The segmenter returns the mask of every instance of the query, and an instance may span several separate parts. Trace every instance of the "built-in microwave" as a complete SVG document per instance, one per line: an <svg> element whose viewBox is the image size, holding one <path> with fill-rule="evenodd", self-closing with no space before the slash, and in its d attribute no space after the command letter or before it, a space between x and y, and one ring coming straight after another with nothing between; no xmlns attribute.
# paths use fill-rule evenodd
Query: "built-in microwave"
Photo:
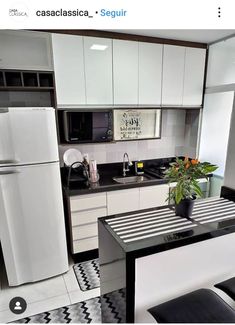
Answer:
<svg viewBox="0 0 235 325"><path fill-rule="evenodd" d="M109 142L113 140L113 114L111 110L86 111L76 110L70 111L64 111L64 128L65 140L69 143L80 143L103 142Z"/></svg>

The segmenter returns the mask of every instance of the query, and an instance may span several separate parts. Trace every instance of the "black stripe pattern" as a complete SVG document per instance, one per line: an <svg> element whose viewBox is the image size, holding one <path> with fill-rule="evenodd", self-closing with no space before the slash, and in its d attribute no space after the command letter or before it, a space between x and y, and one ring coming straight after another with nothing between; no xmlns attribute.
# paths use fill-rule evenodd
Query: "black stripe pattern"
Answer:
<svg viewBox="0 0 235 325"><path fill-rule="evenodd" d="M232 201L223 198L217 197L213 197L215 198L210 198L196 201L195 204L192 217L193 219L201 224L206 224L217 221L230 219L235 217L235 203Z"/></svg>
<svg viewBox="0 0 235 325"><path fill-rule="evenodd" d="M116 217L105 220L109 226L125 244L131 243L140 240L166 234L174 233L187 230L192 229L200 224L206 224L211 222L234 218L235 218L235 202L219 197L206 198L208 199L196 200L192 217L190 220L175 215L175 211L169 208L157 209L145 212L134 213L128 213L120 217Z"/></svg>
<svg viewBox="0 0 235 325"><path fill-rule="evenodd" d="M124 243L130 243L135 241L160 235L192 228L198 226L191 221L192 220L185 219L175 215L174 211L168 208L162 209L157 209L147 212L133 213L129 213L121 217L116 217L106 220L107 223L111 228L119 237Z"/></svg>

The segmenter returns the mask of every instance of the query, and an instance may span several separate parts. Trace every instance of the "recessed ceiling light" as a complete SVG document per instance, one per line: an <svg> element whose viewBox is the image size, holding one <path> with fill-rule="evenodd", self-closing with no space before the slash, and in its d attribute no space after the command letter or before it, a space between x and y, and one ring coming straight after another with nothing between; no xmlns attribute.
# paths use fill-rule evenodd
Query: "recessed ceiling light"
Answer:
<svg viewBox="0 0 235 325"><path fill-rule="evenodd" d="M106 45L94 44L89 48L92 50L99 50L103 51L104 50L109 46Z"/></svg>

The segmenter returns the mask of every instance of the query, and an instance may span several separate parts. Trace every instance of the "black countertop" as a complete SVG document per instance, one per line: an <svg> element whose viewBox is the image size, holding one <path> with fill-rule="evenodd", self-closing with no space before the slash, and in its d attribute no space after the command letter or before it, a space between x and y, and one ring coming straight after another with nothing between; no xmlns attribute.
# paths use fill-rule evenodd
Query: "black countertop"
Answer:
<svg viewBox="0 0 235 325"><path fill-rule="evenodd" d="M64 184L64 189L66 193L70 196L80 195L85 194L110 191L126 189L138 187L142 187L154 185L164 184L168 183L168 181L164 179L158 179L148 175L143 175L149 179L140 182L132 183L125 184L117 183L112 179L115 176L106 175L102 175L100 178L99 182L92 184L88 186L84 185L78 185L70 186L69 188L65 185Z"/></svg>
<svg viewBox="0 0 235 325"><path fill-rule="evenodd" d="M66 176L68 172L68 168L61 168L61 172L62 178L63 188L67 196L72 196L102 192L118 190L149 186L157 185L166 184L168 183L167 179L158 178L146 173L143 175L148 179L143 181L135 183L130 183L126 184L116 183L113 179L113 177L123 176L122 175L123 162L118 163L100 164L97 167L100 177L99 182L93 184L81 183L71 183L69 187L67 185ZM171 158L166 158L146 160L143 161L145 170L149 168L155 167L164 166L168 167L171 162L175 161L175 157L169 157ZM128 172L127 176L131 176L135 175L133 168Z"/></svg>
<svg viewBox="0 0 235 325"><path fill-rule="evenodd" d="M140 182L124 184L116 183L113 179L113 177L121 177L122 173L123 163L121 162L119 163L115 163L101 164L97 165L98 172L100 177L98 182L93 184L77 183L72 184L68 187L66 183L66 175L68 171L66 168L61 168L62 181L64 190L67 195L72 196L93 193L125 189L133 188L138 187L142 187L154 185L166 184L169 182L165 179L155 177L145 173L144 176L148 179ZM165 166L169 166L169 163L175 161L175 157L169 157L171 158L166 158L146 160L143 161L145 170L151 167ZM131 176L135 175L133 166L127 174L127 176Z"/></svg>

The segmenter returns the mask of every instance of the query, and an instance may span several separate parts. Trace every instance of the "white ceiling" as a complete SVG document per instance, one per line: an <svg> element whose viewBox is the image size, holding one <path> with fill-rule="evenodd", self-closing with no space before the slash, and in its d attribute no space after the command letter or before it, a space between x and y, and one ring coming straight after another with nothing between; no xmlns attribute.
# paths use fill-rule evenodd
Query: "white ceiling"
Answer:
<svg viewBox="0 0 235 325"><path fill-rule="evenodd" d="M134 29L128 30L120 29L122 30L115 29L117 30L105 30L108 31L132 34L138 35L158 37L163 38L180 40L196 42L207 43L209 44L229 36L235 34L235 29L225 30L205 30L201 29L195 30L169 30L152 30L148 29L144 30Z"/></svg>

